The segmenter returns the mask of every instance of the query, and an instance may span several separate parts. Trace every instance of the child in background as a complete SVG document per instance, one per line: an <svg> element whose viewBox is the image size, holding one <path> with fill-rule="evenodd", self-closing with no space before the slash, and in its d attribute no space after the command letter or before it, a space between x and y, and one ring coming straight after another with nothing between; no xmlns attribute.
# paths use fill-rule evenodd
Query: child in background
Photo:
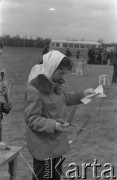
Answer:
<svg viewBox="0 0 117 180"><path fill-rule="evenodd" d="M76 73L77 76L83 76L83 72L84 64L81 60L78 60L77 64Z"/></svg>
<svg viewBox="0 0 117 180"><path fill-rule="evenodd" d="M85 61L86 63L86 59L80 52L80 50L78 54L77 52L78 55L76 56L77 60L76 74L78 76L83 76L83 72Z"/></svg>

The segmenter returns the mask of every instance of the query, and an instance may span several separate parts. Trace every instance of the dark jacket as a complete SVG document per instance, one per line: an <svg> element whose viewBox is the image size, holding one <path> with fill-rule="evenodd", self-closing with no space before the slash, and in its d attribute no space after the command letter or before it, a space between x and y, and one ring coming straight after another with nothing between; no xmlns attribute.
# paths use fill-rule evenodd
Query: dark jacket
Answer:
<svg viewBox="0 0 117 180"><path fill-rule="evenodd" d="M61 118L63 123L67 121L66 112L66 105L73 105L77 103L80 104L80 99L84 97L84 96L83 92L79 93L74 92L70 93L65 93L60 87L56 86L56 84L47 79L44 75L39 75L38 77L31 81L27 88L25 104L25 120L27 125L27 129L26 133L27 137L27 142L28 148L30 152L34 158L39 160L43 160L47 158L56 158L61 156L70 150L69 143L67 137L67 133L65 132L59 132L55 130L55 127L56 121L60 121Z"/></svg>
<svg viewBox="0 0 117 180"><path fill-rule="evenodd" d="M112 65L117 66L117 51L114 51L112 57L112 62L111 60L112 64L111 62Z"/></svg>

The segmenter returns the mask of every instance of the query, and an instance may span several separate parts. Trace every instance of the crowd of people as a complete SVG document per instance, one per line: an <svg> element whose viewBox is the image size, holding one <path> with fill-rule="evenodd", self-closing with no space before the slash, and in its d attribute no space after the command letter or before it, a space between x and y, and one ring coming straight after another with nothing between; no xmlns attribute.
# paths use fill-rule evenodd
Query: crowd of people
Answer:
<svg viewBox="0 0 117 180"><path fill-rule="evenodd" d="M107 51L106 47L100 48L102 47L94 48L96 47L91 47L93 48L88 49L87 62L89 64L105 64L103 65L109 64L111 65L112 64L113 54L113 50ZM67 57L71 57L72 55L72 54L69 48L67 48L65 54ZM79 59L80 50L78 49L76 52L76 58Z"/></svg>
<svg viewBox="0 0 117 180"><path fill-rule="evenodd" d="M91 64L105 64L105 65L109 63L110 65L112 63L113 53L112 49L111 51L107 51L105 47L103 48L98 47L100 48L96 48L92 47L92 48L88 50L88 62L86 63Z"/></svg>
<svg viewBox="0 0 117 180"><path fill-rule="evenodd" d="M102 48L104 49L99 48L95 50L93 48L89 50L88 55L89 58L88 61L89 64L108 64L113 66L113 70L112 81L110 82L115 83L117 83L117 48L116 46L113 50L109 51L106 50L106 48Z"/></svg>

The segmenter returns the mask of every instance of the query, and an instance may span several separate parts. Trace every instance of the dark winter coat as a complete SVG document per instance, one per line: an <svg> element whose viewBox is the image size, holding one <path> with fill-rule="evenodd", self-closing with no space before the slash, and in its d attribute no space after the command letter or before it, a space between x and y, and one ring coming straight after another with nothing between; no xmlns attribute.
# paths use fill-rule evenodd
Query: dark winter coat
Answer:
<svg viewBox="0 0 117 180"><path fill-rule="evenodd" d="M112 57L112 62L111 60L112 64L111 62L112 65L117 66L117 51L114 51Z"/></svg>

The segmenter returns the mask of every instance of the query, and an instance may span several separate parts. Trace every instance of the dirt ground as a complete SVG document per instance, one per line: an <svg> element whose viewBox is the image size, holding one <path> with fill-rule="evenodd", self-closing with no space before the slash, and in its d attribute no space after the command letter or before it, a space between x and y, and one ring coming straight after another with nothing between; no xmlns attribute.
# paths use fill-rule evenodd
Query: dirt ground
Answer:
<svg viewBox="0 0 117 180"><path fill-rule="evenodd" d="M71 144L71 151L65 155L65 160L63 165L64 173L69 169L69 163L76 163L80 168L79 172L82 177L82 169L81 165L84 163L89 163L93 164L95 159L102 165L98 169L98 175L101 176L101 172L108 167L104 167L105 163L109 163L113 165L115 171L115 175L117 175L117 155L116 151L117 147L117 85L110 83L110 87L104 87L104 91L107 96L106 98L101 98L95 99L90 103L86 105L79 105L73 121L75 127L71 127L68 132L68 136L69 140L74 140ZM32 167L32 159L27 149L26 142L25 132L24 111L24 98L27 82L28 75L30 71L31 67L40 61L42 56L42 52L38 49L28 48L4 48L4 54L0 56L0 69L6 66L6 78L10 79L12 83L11 95L10 97L12 104L12 110L8 116L4 115L3 126L3 141L7 142L10 145L23 147L22 153L24 157L30 164ZM108 74L111 82L112 70L113 72L112 66L108 65L90 65L86 64L83 77L76 76L75 74L71 74L66 77L66 82L63 89L70 91L79 90L83 90L89 88L96 88L98 85L99 74ZM32 172L24 160L23 160L19 154L17 172L17 180L31 180L31 176ZM0 174L0 180L8 180L9 176L7 172L7 165L1 169ZM94 180L93 175L92 168L87 168L87 180ZM73 58L74 64L73 72L75 72L76 64L76 60ZM67 110L68 117L70 111L73 109L70 106ZM85 127L82 131L78 127ZM105 173L106 176L111 173ZM104 179L102 176L100 179Z"/></svg>

